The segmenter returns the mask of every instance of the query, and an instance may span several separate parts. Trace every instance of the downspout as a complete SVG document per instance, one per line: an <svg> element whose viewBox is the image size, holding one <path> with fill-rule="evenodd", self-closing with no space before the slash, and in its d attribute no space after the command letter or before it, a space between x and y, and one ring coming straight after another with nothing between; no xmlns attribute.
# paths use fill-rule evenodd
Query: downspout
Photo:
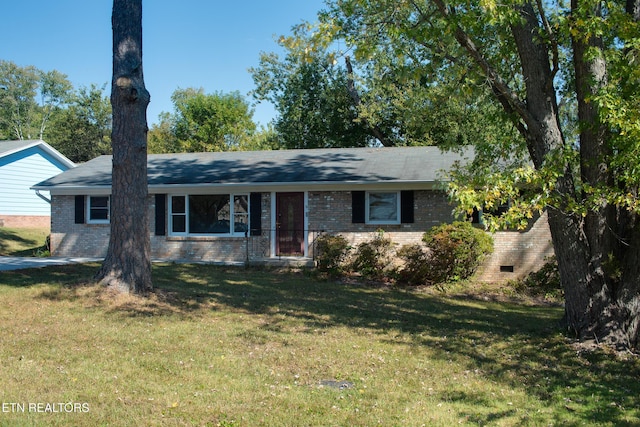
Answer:
<svg viewBox="0 0 640 427"><path fill-rule="evenodd" d="M36 189L35 192L37 196L49 204L51 204L51 199L48 198L39 192L41 191Z"/></svg>

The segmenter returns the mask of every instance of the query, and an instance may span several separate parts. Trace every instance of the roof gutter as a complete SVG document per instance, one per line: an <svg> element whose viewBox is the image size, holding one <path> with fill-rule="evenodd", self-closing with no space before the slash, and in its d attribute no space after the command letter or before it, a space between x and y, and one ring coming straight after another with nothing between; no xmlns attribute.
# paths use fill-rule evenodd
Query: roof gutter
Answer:
<svg viewBox="0 0 640 427"><path fill-rule="evenodd" d="M344 182L317 182L279 183L234 183L218 184L205 183L195 184L149 184L148 189L149 194L154 194L186 192L196 194L207 194L231 192L244 192L257 191L261 192L312 191L345 191L357 189L369 190L443 190L446 185L446 181L394 181L388 182L346 181ZM36 186L32 189L49 191L53 195L110 195L112 186L57 186L45 187Z"/></svg>

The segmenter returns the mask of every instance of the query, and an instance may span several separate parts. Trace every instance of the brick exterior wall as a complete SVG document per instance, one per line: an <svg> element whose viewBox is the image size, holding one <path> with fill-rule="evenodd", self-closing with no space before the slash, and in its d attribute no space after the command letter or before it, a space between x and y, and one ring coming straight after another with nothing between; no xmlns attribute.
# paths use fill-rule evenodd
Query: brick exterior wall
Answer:
<svg viewBox="0 0 640 427"><path fill-rule="evenodd" d="M362 242L371 240L379 230L383 230L386 236L399 245L415 243L420 242L424 232L434 226L446 222L450 222L454 219L452 215L453 207L449 202L445 193L440 191L414 191L414 222L406 224L386 225L374 225L362 223L352 223L352 205L351 192L333 192L309 192L309 230L317 230L331 234L340 234L347 238L351 245L355 246Z"/></svg>
<svg viewBox="0 0 640 427"><path fill-rule="evenodd" d="M414 191L414 222L408 224L386 225L371 225L362 223L352 224L352 196L350 191L310 191L308 197L309 256L313 256L313 240L318 233L343 234L353 246L373 238L379 229L399 246L420 242L424 232L437 225L455 220L452 215L453 207L443 191ZM262 193L261 203L262 235L248 237L184 236L155 236L155 195L149 197L149 218L152 259L185 260L232 263L244 263L247 259L255 261L271 257L271 193ZM525 276L528 272L537 270L553 252L546 215L542 215L527 232L499 232L494 234L495 253L484 263L478 278L484 281L498 281ZM109 224L75 224L75 213L74 196L52 196L51 239L52 256L75 256L102 257L106 255L110 231ZM165 219L169 216L165 207Z"/></svg>
<svg viewBox="0 0 640 427"><path fill-rule="evenodd" d="M554 253L546 211L541 217L535 219L527 230L521 232L515 231L501 231L493 234L494 244L494 252L484 263L477 276L480 281L489 282L502 282L507 280L523 278L529 273L538 270Z"/></svg>
<svg viewBox="0 0 640 427"><path fill-rule="evenodd" d="M74 196L52 196L51 237L51 255L57 256L105 257L107 250L110 232L110 226L107 224L75 224L75 207Z"/></svg>
<svg viewBox="0 0 640 427"><path fill-rule="evenodd" d="M50 227L51 223L51 216L19 215L0 215L0 227L15 228L46 228Z"/></svg>
<svg viewBox="0 0 640 427"><path fill-rule="evenodd" d="M149 197L148 211L151 249L151 255L154 259L177 260L186 260L215 262L245 262L248 250L250 259L260 258L268 255L268 233L258 236L249 237L249 241L242 237L232 237L200 236L194 237L172 236L167 235L161 236L155 235L155 195ZM107 251L110 234L110 224L75 224L75 211L74 196L52 196L51 247L51 253L55 256L105 257ZM271 212L270 199L270 193L264 193L262 199L262 225L268 227ZM168 218L168 212L165 206L165 218Z"/></svg>

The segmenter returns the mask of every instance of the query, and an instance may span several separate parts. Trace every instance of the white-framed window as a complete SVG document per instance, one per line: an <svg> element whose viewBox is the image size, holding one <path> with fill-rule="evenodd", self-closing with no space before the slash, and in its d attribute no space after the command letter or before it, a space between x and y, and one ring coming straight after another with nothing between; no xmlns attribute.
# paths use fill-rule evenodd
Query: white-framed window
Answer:
<svg viewBox="0 0 640 427"><path fill-rule="evenodd" d="M399 191L369 191L366 193L365 206L365 215L366 223L371 224L400 224L401 220L400 212L401 202Z"/></svg>
<svg viewBox="0 0 640 427"><path fill-rule="evenodd" d="M249 194L196 194L194 195L171 195L169 205L170 235L199 235L244 236L245 232L249 230Z"/></svg>
<svg viewBox="0 0 640 427"><path fill-rule="evenodd" d="M110 201L109 196L89 196L87 202L87 223L102 224L109 223L110 215Z"/></svg>

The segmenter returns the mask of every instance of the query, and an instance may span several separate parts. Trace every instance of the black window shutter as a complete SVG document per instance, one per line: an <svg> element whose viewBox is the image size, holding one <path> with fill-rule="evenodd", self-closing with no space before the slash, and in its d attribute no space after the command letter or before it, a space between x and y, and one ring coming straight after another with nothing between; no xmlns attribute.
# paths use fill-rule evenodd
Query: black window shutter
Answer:
<svg viewBox="0 0 640 427"><path fill-rule="evenodd" d="M352 191L352 223L366 223L365 212L365 191Z"/></svg>
<svg viewBox="0 0 640 427"><path fill-rule="evenodd" d="M249 220L250 224L250 236L260 236L262 232L261 218L262 214L262 193L256 192L258 193L250 193L250 216Z"/></svg>
<svg viewBox="0 0 640 427"><path fill-rule="evenodd" d="M166 235L166 194L155 194L155 235L160 236Z"/></svg>
<svg viewBox="0 0 640 427"><path fill-rule="evenodd" d="M81 195L77 195L76 197L75 195L75 223L78 224L84 224L85 222L85 196Z"/></svg>
<svg viewBox="0 0 640 427"><path fill-rule="evenodd" d="M414 191L401 191L400 195L401 199L401 223L414 223Z"/></svg>

